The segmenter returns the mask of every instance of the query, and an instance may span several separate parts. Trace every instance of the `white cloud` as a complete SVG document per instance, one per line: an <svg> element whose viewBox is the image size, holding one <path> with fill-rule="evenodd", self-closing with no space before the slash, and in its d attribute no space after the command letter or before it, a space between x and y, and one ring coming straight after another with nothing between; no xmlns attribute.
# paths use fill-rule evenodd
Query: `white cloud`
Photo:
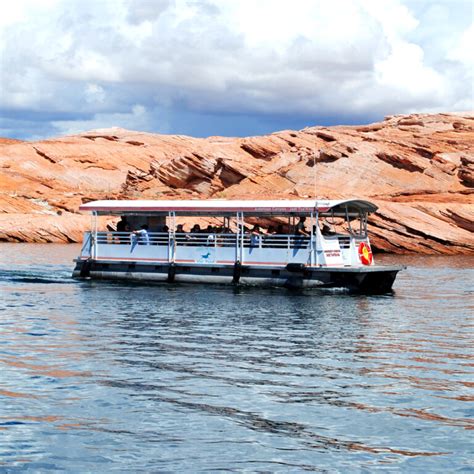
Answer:
<svg viewBox="0 0 474 474"><path fill-rule="evenodd" d="M437 98L438 94L442 94L445 89L448 85L444 83L442 74L425 65L423 61L424 53L420 46L410 43L402 41L397 41L392 43L392 49L390 55L385 59L376 64L375 68L377 83L382 86L387 86L398 90L400 94L404 94L412 100L429 96Z"/></svg>
<svg viewBox="0 0 474 474"><path fill-rule="evenodd" d="M90 83L86 87L84 93L85 98L86 102L91 103L103 103L105 99L105 92L103 88L99 85Z"/></svg>
<svg viewBox="0 0 474 474"><path fill-rule="evenodd" d="M451 110L474 107L472 93L474 32L471 3L461 0L450 3L425 0L336 0L330 1L300 0L290 3L285 0L105 0L99 1L17 0L6 4L0 25L3 44L0 48L0 107L7 111L49 110L68 115L68 120L53 122L63 130L117 121L148 129L160 122L165 109L221 114L285 115L289 117L370 116L411 111ZM131 111L136 104L146 104L147 110L142 116ZM75 126L69 114L79 114Z"/></svg>
<svg viewBox="0 0 474 474"><path fill-rule="evenodd" d="M474 39L474 24L471 24L459 37L457 42L449 53L448 55L448 59L459 62L464 65L472 71L474 67L474 55L473 51Z"/></svg>

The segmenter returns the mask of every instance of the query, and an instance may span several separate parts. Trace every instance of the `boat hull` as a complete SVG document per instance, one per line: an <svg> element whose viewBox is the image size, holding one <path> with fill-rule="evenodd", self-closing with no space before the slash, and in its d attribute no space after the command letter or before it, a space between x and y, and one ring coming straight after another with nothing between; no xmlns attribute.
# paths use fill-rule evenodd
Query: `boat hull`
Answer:
<svg viewBox="0 0 474 474"><path fill-rule="evenodd" d="M156 282L209 283L243 285L280 286L294 288L344 288L348 290L370 294L381 294L391 292L397 273L404 267L400 266L333 267L311 267L299 264L283 266L229 265L158 264L145 262L128 262L78 259L73 274L73 278L84 279L93 279L116 280L140 282Z"/></svg>

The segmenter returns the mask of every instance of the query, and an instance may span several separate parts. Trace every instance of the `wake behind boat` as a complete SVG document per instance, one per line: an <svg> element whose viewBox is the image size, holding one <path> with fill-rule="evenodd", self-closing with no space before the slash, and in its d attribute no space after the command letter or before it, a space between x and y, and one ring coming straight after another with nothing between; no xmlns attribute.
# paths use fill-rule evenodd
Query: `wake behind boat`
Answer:
<svg viewBox="0 0 474 474"><path fill-rule="evenodd" d="M152 201L136 200L94 201L81 206L79 210L91 212L93 217L93 229L85 234L80 256L76 260L73 277L82 278L148 281L248 284L296 287L339 287L367 293L385 293L390 291L401 266L380 266L375 264L367 231L367 216L378 209L369 201L352 199L335 201L316 200L278 200L272 201L214 200ZM193 219L219 220L222 224L202 230L196 223L191 232L187 232L176 222L184 218L189 222ZM98 216L122 216L117 231L98 231Z"/></svg>

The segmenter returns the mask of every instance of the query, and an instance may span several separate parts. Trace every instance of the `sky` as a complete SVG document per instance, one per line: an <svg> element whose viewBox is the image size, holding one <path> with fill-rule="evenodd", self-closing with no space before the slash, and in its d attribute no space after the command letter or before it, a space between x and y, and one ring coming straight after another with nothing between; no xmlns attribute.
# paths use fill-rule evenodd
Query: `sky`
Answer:
<svg viewBox="0 0 474 474"><path fill-rule="evenodd" d="M474 109L474 0L5 0L0 18L0 136L33 140L110 127L169 134L182 134L202 137L215 135L248 136L318 125L361 124L382 120L384 116L407 113L465 111Z"/></svg>

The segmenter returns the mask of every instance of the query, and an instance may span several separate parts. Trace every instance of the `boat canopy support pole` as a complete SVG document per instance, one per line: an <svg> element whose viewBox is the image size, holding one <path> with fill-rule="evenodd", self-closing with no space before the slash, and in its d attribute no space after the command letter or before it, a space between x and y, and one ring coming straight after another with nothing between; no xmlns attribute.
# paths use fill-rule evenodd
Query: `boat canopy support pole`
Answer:
<svg viewBox="0 0 474 474"><path fill-rule="evenodd" d="M349 214L347 204L345 207L345 217L348 227L349 234L351 235L351 239L354 233L351 224L349 216Z"/></svg>
<svg viewBox="0 0 474 474"><path fill-rule="evenodd" d="M239 246L240 227L239 214L237 211L236 216L236 230L235 249L235 255L234 262L235 264L238 260L239 262L239 250L238 252Z"/></svg>
<svg viewBox="0 0 474 474"><path fill-rule="evenodd" d="M175 263L176 255L176 215L175 211L171 211L172 223L172 243L173 241L172 250L172 262Z"/></svg>
<svg viewBox="0 0 474 474"><path fill-rule="evenodd" d="M243 212L237 212L237 227L236 250L236 261L238 261L242 264L243 263L244 233L244 216Z"/></svg>
<svg viewBox="0 0 474 474"><path fill-rule="evenodd" d="M97 259L97 234L98 230L97 215L97 211L93 211L92 215L93 225L93 237L92 242L93 240L92 251L92 255L93 259Z"/></svg>
<svg viewBox="0 0 474 474"><path fill-rule="evenodd" d="M236 226L237 224L235 243L235 257L232 282L235 286L239 283L241 274L243 251L242 253L243 243L243 235L244 231L243 226L243 216L241 212L236 212ZM230 217L227 222L230 229Z"/></svg>
<svg viewBox="0 0 474 474"><path fill-rule="evenodd" d="M175 234L176 224L176 216L175 211L170 211L169 214L170 221L170 226L168 240L168 263L174 263L176 256L176 238Z"/></svg>
<svg viewBox="0 0 474 474"><path fill-rule="evenodd" d="M315 265L318 266L319 264L318 244L319 234L319 211L316 210L316 219L315 226L316 224L315 233L314 249L315 253Z"/></svg>

